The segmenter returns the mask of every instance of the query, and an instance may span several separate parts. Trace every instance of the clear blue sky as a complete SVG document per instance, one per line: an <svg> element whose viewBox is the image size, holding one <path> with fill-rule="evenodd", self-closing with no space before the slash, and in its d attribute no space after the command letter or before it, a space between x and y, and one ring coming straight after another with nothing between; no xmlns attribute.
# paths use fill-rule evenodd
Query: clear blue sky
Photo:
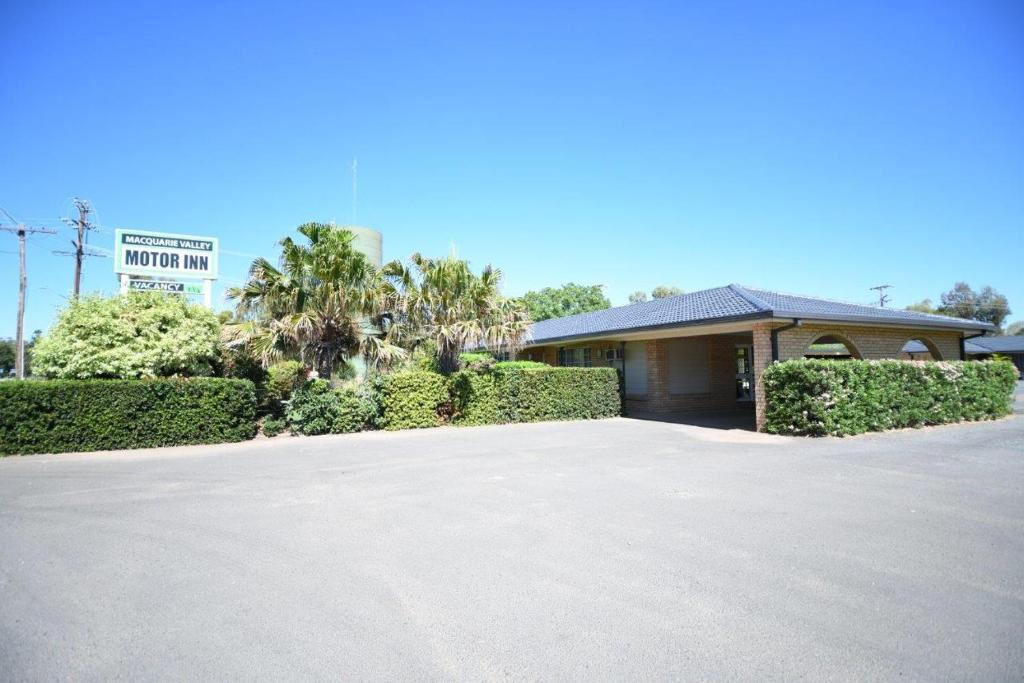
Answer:
<svg viewBox="0 0 1024 683"><path fill-rule="evenodd" d="M104 230L92 242L110 249L114 226L218 235L225 250L218 289L243 277L251 254L275 255L274 242L304 221L352 219L350 159L359 157L358 222L384 231L386 259L445 254L452 244L478 267L490 262L504 270L508 295L568 281L604 284L614 304L625 303L628 292L664 284L692 290L734 282L867 303L872 285L888 282L895 306L938 295L958 280L995 287L1009 297L1014 319L1024 318L1024 5L1015 0L913 3L380 3L233 3L4 3L1 8L0 206L31 223L59 224L76 194L92 201ZM33 237L29 245L29 329L48 326L71 287L72 259L50 255L71 237L66 227L58 238ZM0 234L0 337L14 333L17 265L15 236ZM111 292L116 286L110 259L87 261L84 289Z"/></svg>

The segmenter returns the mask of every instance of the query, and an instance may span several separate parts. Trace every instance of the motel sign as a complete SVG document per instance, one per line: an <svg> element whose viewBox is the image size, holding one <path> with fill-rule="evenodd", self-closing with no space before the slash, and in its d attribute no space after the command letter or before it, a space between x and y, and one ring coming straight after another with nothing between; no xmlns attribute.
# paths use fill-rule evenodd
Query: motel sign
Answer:
<svg viewBox="0 0 1024 683"><path fill-rule="evenodd" d="M183 279L202 280L201 289L205 305L212 308L212 283L218 276L219 244L218 238L125 229L116 229L114 269L119 276L122 294L130 290L144 290L186 294L194 293L201 285L188 285L177 280ZM152 278L174 278L173 286L154 285L150 286L142 285L143 281L131 276L140 276Z"/></svg>

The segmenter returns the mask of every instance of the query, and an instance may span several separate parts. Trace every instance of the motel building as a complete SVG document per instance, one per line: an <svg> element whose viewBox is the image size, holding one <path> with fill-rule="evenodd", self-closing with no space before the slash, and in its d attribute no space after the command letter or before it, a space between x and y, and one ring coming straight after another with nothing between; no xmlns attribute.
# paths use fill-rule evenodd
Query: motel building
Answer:
<svg viewBox="0 0 1024 683"><path fill-rule="evenodd" d="M988 323L774 292L734 284L651 301L534 323L516 358L544 362L553 366L618 367L624 379L624 411L629 416L762 429L764 423L763 370L774 361L808 357L826 358L887 359L908 358L905 347L915 348L914 359L939 360L966 360L965 343L995 328Z"/></svg>

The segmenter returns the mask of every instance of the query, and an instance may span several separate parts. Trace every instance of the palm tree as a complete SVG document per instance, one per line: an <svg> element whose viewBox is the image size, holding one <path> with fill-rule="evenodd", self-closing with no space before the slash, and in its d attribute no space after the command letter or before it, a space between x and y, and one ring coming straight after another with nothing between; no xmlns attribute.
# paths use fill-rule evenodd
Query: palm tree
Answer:
<svg viewBox="0 0 1024 683"><path fill-rule="evenodd" d="M502 272L487 265L479 276L473 273L467 262L452 255L441 259L428 259L416 252L410 258L408 268L397 260L385 265L383 271L391 285L390 306L395 312L394 338L403 340L407 347L429 338L437 345L439 370L446 375L458 369L459 353L469 346L482 346L493 350L518 348L530 322L528 313L522 302L504 297L499 293Z"/></svg>
<svg viewBox="0 0 1024 683"><path fill-rule="evenodd" d="M371 364L387 364L404 356L404 351L393 343L384 306L389 290L380 272L352 245L353 235L344 229L318 223L307 223L297 229L309 242L301 245L288 236L280 241L281 255L276 267L263 257L253 260L245 286L228 289L227 297L236 302L236 323L225 325L223 335L228 346L244 347L265 366L280 359L297 357L308 367L314 367L322 378L330 378L334 365L361 353Z"/></svg>

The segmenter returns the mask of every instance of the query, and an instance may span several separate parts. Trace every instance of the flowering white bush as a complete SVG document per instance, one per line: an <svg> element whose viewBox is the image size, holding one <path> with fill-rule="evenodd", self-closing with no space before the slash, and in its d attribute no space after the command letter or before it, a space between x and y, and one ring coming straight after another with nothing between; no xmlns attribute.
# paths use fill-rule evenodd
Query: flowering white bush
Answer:
<svg viewBox="0 0 1024 683"><path fill-rule="evenodd" d="M50 378L76 379L97 378L130 378L211 375L218 352L219 324L213 313L201 306L190 304L182 298L155 293L133 293L112 298L89 296L74 301L61 313L52 329L34 347L32 356L34 372Z"/></svg>
<svg viewBox="0 0 1024 683"><path fill-rule="evenodd" d="M960 361L842 360L792 360L771 365L764 374L766 405L766 431L778 433L817 435L841 435L970 420L993 419L1010 413L1017 372L1011 363L1004 361Z"/></svg>

